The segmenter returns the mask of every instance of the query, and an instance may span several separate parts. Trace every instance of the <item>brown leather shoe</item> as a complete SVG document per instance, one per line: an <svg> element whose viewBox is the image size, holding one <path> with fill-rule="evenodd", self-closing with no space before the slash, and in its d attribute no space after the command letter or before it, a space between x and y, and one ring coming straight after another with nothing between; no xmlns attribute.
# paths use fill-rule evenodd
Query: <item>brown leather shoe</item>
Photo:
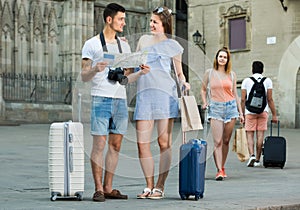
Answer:
<svg viewBox="0 0 300 210"><path fill-rule="evenodd" d="M120 194L122 193L118 190L114 189L110 192L112 193L104 193L105 198L110 199L128 199L128 196L126 195Z"/></svg>
<svg viewBox="0 0 300 210"><path fill-rule="evenodd" d="M93 201L100 202L104 202L105 200L104 192L102 191L96 191L93 196Z"/></svg>

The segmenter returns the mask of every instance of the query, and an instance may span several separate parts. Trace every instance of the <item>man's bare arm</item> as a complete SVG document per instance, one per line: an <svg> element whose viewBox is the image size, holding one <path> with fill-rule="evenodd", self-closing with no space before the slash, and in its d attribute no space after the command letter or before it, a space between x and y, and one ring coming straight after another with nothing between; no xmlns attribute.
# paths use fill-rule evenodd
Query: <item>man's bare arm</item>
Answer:
<svg viewBox="0 0 300 210"><path fill-rule="evenodd" d="M91 80L98 72L100 72L104 71L105 67L107 66L107 62L98 62L93 68L92 65L92 60L87 58L83 58L82 61L82 68L81 75L82 81L86 82Z"/></svg>

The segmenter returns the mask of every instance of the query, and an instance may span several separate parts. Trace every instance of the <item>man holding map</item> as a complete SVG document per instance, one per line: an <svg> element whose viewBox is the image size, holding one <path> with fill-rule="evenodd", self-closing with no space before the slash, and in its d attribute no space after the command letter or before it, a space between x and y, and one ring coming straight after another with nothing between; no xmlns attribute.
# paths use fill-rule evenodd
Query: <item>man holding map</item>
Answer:
<svg viewBox="0 0 300 210"><path fill-rule="evenodd" d="M120 4L112 3L107 5L103 13L103 17L105 22L105 26L102 32L86 41L82 50L82 67L81 76L83 82L91 81L92 85L91 90L92 99L91 114L91 134L93 137L93 144L90 158L95 187L95 192L93 196L94 201L102 202L106 199L127 199L127 195L120 194L120 191L112 188L112 183L115 170L118 162L119 154L123 136L127 132L128 114L125 85L122 85L124 78L128 78L126 82L132 82L141 76L149 72L150 68L142 63L139 63L140 71L129 74L129 71L125 71L119 66L114 61L114 56L104 58L104 53L114 55L121 53L131 53L128 43L120 39L116 35L117 32L122 32L125 25L125 10ZM105 160L105 170L104 179L102 185L103 164L104 160L103 155L107 137L108 135L108 148ZM115 66L108 65L108 59L112 59Z"/></svg>

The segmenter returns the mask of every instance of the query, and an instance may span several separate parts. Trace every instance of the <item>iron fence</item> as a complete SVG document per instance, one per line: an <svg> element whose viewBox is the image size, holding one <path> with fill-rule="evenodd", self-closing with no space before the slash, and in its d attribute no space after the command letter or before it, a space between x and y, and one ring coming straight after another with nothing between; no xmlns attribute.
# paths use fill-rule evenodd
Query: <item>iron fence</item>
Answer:
<svg viewBox="0 0 300 210"><path fill-rule="evenodd" d="M33 75L27 74L17 74L5 73L1 75L3 87L2 86L3 96L3 100L10 102L28 102L32 103L55 104L71 104L72 100L72 86L74 81L72 77L62 76Z"/></svg>

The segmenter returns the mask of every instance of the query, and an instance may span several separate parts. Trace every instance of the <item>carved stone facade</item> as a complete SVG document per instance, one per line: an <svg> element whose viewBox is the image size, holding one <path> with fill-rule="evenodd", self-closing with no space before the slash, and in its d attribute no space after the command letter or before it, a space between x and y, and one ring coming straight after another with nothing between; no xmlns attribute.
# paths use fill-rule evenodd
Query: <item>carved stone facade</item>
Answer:
<svg viewBox="0 0 300 210"><path fill-rule="evenodd" d="M0 0L1 29L0 33L1 39L0 55L1 53L0 73L24 73L54 75L76 75L80 69L81 57L80 59L81 49L84 41L96 34L102 29L104 24L102 16L103 9L110 2L97 0L54 0L50 1L46 0ZM150 13L152 9L156 6L165 4L171 8L175 7L173 0L166 1L156 0L151 1L135 0L133 1L118 1L128 10L124 35L130 35L139 34L147 31Z"/></svg>
<svg viewBox="0 0 300 210"><path fill-rule="evenodd" d="M68 43L72 43L73 39L70 37L63 38L71 24L65 24L65 22L68 18L65 9L75 10L72 6L66 7L67 4L72 2L26 1L21 0L11 1L6 0L1 2L2 13L1 16L1 29L0 33L1 39L1 46L0 51L2 60L1 61L1 73L24 73L33 74L56 75L68 74L74 72L75 69L63 69L64 63L70 60L77 54L75 49L72 50L68 49ZM78 46L81 46L81 42Z"/></svg>
<svg viewBox="0 0 300 210"><path fill-rule="evenodd" d="M1 58L0 63L0 74L7 73L20 73L44 75L69 76L76 77L81 69L81 50L85 41L98 33L102 30L104 23L102 16L103 9L111 1L103 0L0 0L0 38L0 54ZM122 0L115 1L126 8L127 12L126 26L123 34L129 38L129 43L134 51L140 34L148 31L150 14L154 7L165 5L175 11L175 0L153 0L149 1L139 0L126 1ZM27 110L34 112L34 105L28 109L28 104L9 104L4 102L1 94L0 102L1 118L10 119L22 119L26 121L33 122L34 119L25 114L19 117L15 116L17 112L21 114ZM39 120L35 122L47 122L57 120L63 120L72 118L71 113L72 106L67 108L57 108L63 112L69 109L69 114L61 115L52 115L51 120L45 115L44 119ZM43 109L48 106L38 106ZM49 111L53 112L55 105Z"/></svg>
<svg viewBox="0 0 300 210"><path fill-rule="evenodd" d="M226 43L229 43L229 33L230 35L228 20L236 18L242 18L246 19L246 37L249 37L246 41L246 48L243 50L247 51L250 50L251 46L251 24L250 17L251 15L249 6L245 6L243 7L239 5L234 4L234 5L228 8L224 7L226 6L221 6L219 12L220 10L219 28L220 26L220 44ZM224 45L228 46L228 44Z"/></svg>

